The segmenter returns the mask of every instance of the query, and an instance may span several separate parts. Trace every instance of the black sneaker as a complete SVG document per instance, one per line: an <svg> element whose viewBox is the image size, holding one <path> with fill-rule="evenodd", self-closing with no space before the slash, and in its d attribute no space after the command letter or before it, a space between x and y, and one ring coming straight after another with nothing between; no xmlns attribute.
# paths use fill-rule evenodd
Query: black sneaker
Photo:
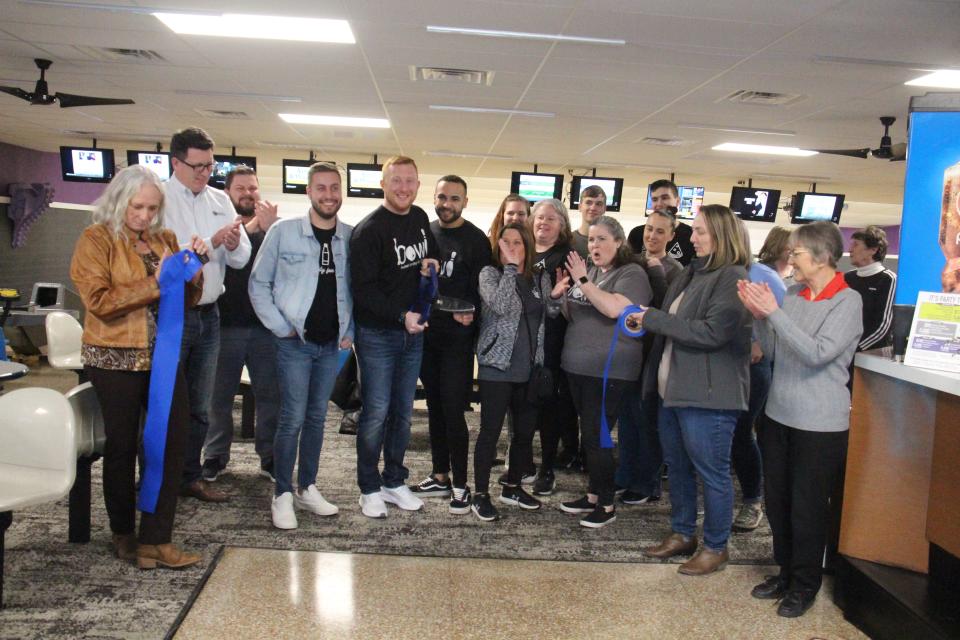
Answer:
<svg viewBox="0 0 960 640"><path fill-rule="evenodd" d="M580 525L585 527L597 529L605 526L615 521L617 516L614 508L610 511L606 511L604 507L598 505L584 518L580 520Z"/></svg>
<svg viewBox="0 0 960 640"><path fill-rule="evenodd" d="M529 485L534 483L537 477L535 472L528 472L522 476L521 480L521 484L525 485ZM502 486L508 486L508 472L505 472L498 477L498 483Z"/></svg>
<svg viewBox="0 0 960 640"><path fill-rule="evenodd" d="M555 488L556 482L555 475L552 470L546 470L538 474L533 485L533 494L541 496L547 496L552 494Z"/></svg>
<svg viewBox="0 0 960 640"><path fill-rule="evenodd" d="M449 506L449 513L457 515L464 515L469 513L471 509L471 495L469 486L462 489L458 488L453 488ZM464 492L459 497L460 492Z"/></svg>
<svg viewBox="0 0 960 640"><path fill-rule="evenodd" d="M562 502L560 506L561 510L568 513L590 513L597 507L596 503L591 503L586 495L575 501Z"/></svg>
<svg viewBox="0 0 960 640"><path fill-rule="evenodd" d="M519 507L526 510L536 510L541 508L541 502L529 494L521 487L504 486L499 501L502 503Z"/></svg>
<svg viewBox="0 0 960 640"><path fill-rule="evenodd" d="M220 473L225 467L216 457L211 459L206 459L203 464L201 473L202 477L205 481L212 482L216 481Z"/></svg>
<svg viewBox="0 0 960 640"><path fill-rule="evenodd" d="M470 508L479 520L487 522L494 521L499 519L499 512L492 504L488 493L478 493L473 498Z"/></svg>
<svg viewBox="0 0 960 640"><path fill-rule="evenodd" d="M448 497L451 495L452 485L449 479L442 481L438 480L432 474L415 486L411 487L411 491L417 496L421 498L428 497Z"/></svg>
<svg viewBox="0 0 960 640"><path fill-rule="evenodd" d="M268 479L272 482L276 482L274 471L274 464L273 460L267 460L261 462L259 475Z"/></svg>
<svg viewBox="0 0 960 640"><path fill-rule="evenodd" d="M650 496L631 490L626 490L619 497L620 502L624 504L634 505L638 505L650 502L655 502L659 500L659 496Z"/></svg>

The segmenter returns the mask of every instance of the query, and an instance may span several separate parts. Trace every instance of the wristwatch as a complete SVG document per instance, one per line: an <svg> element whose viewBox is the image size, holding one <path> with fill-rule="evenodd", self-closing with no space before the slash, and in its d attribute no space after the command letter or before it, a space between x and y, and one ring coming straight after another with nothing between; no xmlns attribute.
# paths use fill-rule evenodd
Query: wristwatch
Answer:
<svg viewBox="0 0 960 640"><path fill-rule="evenodd" d="M581 276L578 280L581 285L588 284L589 280L587 276Z"/></svg>

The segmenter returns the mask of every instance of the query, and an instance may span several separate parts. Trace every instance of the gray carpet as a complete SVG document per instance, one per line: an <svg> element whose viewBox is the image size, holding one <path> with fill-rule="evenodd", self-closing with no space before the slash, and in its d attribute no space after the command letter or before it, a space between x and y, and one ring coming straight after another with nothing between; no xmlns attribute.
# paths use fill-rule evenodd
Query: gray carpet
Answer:
<svg viewBox="0 0 960 640"><path fill-rule="evenodd" d="M545 509L527 513L501 504L502 521L484 524L472 516L450 516L445 499L429 499L423 512L407 513L391 508L387 520L373 521L360 515L355 477L355 438L336 433L341 412L331 407L321 459L318 485L325 496L341 508L339 516L325 519L301 514L299 530L277 531L270 522L271 482L257 475L258 461L251 442L235 442L228 471L216 484L234 496L229 504L207 505L191 499L180 502L174 542L204 553L204 566L183 570L142 572L111 557L108 548L110 537L100 489L100 463L94 465L92 541L85 545L67 544L67 501L16 512L7 536L5 607L0 613L0 639L55 638L162 638L171 627L221 545L290 549L432 556L626 562L645 562L639 550L669 532L669 499L650 505L619 508L615 524L600 530L588 530L577 525L577 517L560 512L558 503L584 493L586 478L583 474L558 473L558 492L545 499ZM770 531L765 523L751 534L734 534L729 547L734 563L765 564L772 562ZM416 411L407 461L413 483L431 471L425 412ZM467 414L474 442L479 413ZM256 584L235 586L256 598Z"/></svg>

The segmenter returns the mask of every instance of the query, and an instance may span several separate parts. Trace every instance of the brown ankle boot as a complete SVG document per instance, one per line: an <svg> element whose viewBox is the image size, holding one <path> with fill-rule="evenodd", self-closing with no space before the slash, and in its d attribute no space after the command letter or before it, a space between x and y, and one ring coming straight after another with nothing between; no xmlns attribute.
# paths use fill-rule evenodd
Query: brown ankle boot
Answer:
<svg viewBox="0 0 960 640"><path fill-rule="evenodd" d="M716 552L704 547L698 554L680 566L678 572L685 575L699 576L708 575L724 569L729 559L728 551L725 549L721 552Z"/></svg>
<svg viewBox="0 0 960 640"><path fill-rule="evenodd" d="M689 538L678 533L672 533L658 545L642 549L643 556L664 559L679 555L689 555L695 552L698 545L698 541L696 537Z"/></svg>
<svg viewBox="0 0 960 640"><path fill-rule="evenodd" d="M174 569L184 568L198 563L201 559L201 555L184 551L171 543L156 545L150 545L140 544L137 550L137 562L140 569L153 569L158 566Z"/></svg>
<svg viewBox="0 0 960 640"><path fill-rule="evenodd" d="M116 558L127 561L132 562L137 559L137 552L138 544L136 536L132 534L112 534L112 549Z"/></svg>

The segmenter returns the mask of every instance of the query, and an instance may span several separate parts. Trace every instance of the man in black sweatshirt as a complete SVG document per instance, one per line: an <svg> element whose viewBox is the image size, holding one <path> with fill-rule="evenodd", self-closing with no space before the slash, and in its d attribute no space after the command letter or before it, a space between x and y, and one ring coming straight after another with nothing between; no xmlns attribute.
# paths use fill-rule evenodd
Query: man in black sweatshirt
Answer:
<svg viewBox="0 0 960 640"><path fill-rule="evenodd" d="M410 157L394 156L383 165L384 203L355 226L350 243L351 290L353 294L357 352L361 379L362 408L357 433L357 472L362 514L374 518L387 517L386 502L407 510L419 510L423 504L404 483L410 473L403 463L409 437L413 400L423 352L423 332L426 326L419 313L411 310L420 295L421 273L426 274L429 262L439 271L438 250L425 212L413 204L420 186L416 164ZM381 451L385 460L382 475L379 469Z"/></svg>
<svg viewBox="0 0 960 640"><path fill-rule="evenodd" d="M888 248L887 234L881 227L871 225L852 234L849 250L851 263L856 269L846 272L844 277L849 287L859 292L862 298L863 332L857 351L861 351L886 346L891 343L892 307L896 285L896 275L882 264Z"/></svg>

